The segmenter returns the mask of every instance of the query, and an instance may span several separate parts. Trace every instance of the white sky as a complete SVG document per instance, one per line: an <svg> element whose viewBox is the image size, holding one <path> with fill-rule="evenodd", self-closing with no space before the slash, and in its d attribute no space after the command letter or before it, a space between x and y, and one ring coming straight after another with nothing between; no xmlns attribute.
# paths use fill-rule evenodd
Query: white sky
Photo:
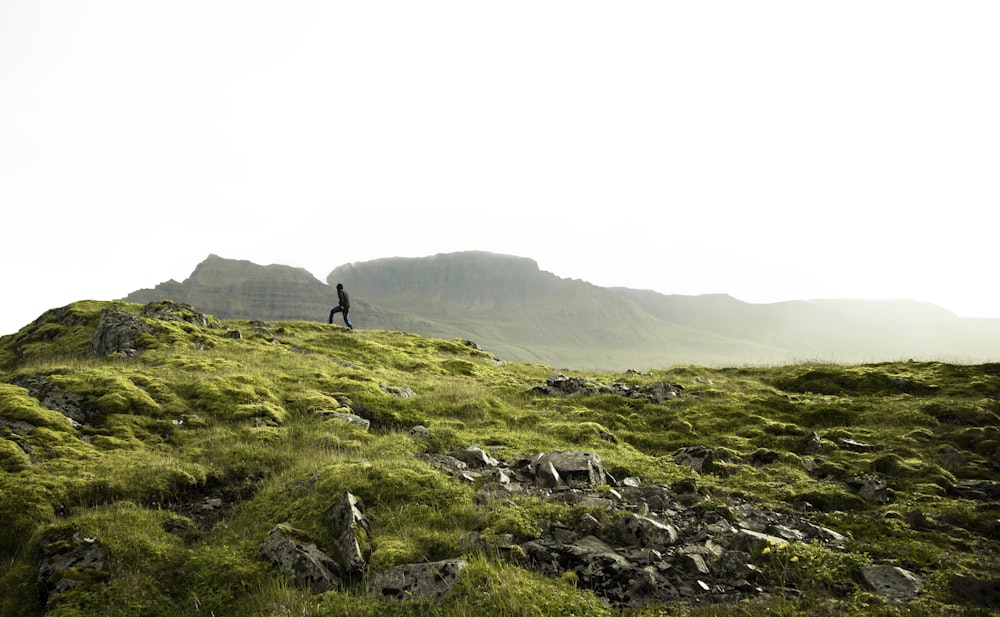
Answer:
<svg viewBox="0 0 1000 617"><path fill-rule="evenodd" d="M1000 316L996 255L1000 164L1000 1L695 1L424 1L0 0L0 333L12 333L47 310L81 299L114 299L170 279L183 280L209 255L307 268L322 281L336 265L379 258L478 250L529 257L557 276L677 294L728 293L749 303L816 298L911 298L938 304L962 316Z"/></svg>

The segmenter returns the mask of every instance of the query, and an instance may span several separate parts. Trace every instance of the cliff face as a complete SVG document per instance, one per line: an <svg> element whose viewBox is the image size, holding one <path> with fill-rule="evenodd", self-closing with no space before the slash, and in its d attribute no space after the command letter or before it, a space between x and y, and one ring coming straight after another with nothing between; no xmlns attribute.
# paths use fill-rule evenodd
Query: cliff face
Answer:
<svg viewBox="0 0 1000 617"><path fill-rule="evenodd" d="M853 362L914 359L972 362L996 360L1000 342L1000 320L964 320L936 306L907 300L885 301L828 300L751 304L723 295L682 296L619 288L604 288L541 271L532 259L480 252L462 252L419 258L389 258L343 265L330 272L326 285L302 269L278 265L263 266L211 255L183 282L169 281L128 295L127 301L145 303L166 299L186 303L220 318L325 321L336 300L335 283L342 282L351 294L351 319L356 327L410 332L443 339L467 338L506 359L582 369L614 369L660 367L676 364L751 364L800 362L806 360Z"/></svg>

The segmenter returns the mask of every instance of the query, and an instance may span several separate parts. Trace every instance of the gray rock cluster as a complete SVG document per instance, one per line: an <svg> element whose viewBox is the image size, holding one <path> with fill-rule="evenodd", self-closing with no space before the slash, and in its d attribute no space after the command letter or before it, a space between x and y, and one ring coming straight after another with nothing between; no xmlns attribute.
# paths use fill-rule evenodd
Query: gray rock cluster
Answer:
<svg viewBox="0 0 1000 617"><path fill-rule="evenodd" d="M353 494L345 493L324 512L323 519L333 540L327 552L320 549L305 532L284 523L275 526L261 548L260 557L271 564L290 580L315 593L343 589L351 583L363 580L370 552L371 524L360 501ZM448 593L467 563L461 558L431 563L405 564L372 574L367 584L367 592L381 599L392 600L438 600Z"/></svg>
<svg viewBox="0 0 1000 617"><path fill-rule="evenodd" d="M819 543L833 550L845 550L848 538L797 515L760 510L736 497L728 497L729 507L711 507L709 496L691 479L674 486L644 485L637 478L616 479L606 472L599 457L594 453L567 451L542 453L508 466L477 446L468 446L444 455L424 454L423 458L460 481L479 481L483 500L525 495L607 511L612 522L603 524L588 513L572 526L544 523L537 538L522 542L512 537L499 538L499 545L488 547L519 555L527 566L553 577L573 576L581 587L591 589L615 607L632 608L669 601L708 603L734 601L775 591L753 559L767 547L797 542ZM469 539L472 546L486 541L473 531Z"/></svg>
<svg viewBox="0 0 1000 617"><path fill-rule="evenodd" d="M618 382L607 384L596 384L582 377L568 377L560 373L549 376L544 384L534 387L537 392L551 396L580 396L602 394L611 394L636 399L645 399L654 402L662 402L679 397L683 392L683 386L662 382L650 385L629 385Z"/></svg>
<svg viewBox="0 0 1000 617"><path fill-rule="evenodd" d="M342 588L350 581L358 579L362 574L371 551L369 539L371 528L362 504L351 493L345 493L324 512L324 521L333 540L329 554L319 549L306 533L293 527L288 523L279 524L272 529L260 552L261 558L269 562L291 580L317 593Z"/></svg>

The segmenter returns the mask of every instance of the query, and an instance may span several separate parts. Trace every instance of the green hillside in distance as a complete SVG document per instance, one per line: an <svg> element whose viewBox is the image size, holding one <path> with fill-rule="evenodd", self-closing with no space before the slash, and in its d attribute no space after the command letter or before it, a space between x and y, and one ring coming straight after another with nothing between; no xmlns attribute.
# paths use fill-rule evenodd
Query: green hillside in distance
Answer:
<svg viewBox="0 0 1000 617"><path fill-rule="evenodd" d="M527 258L472 251L417 258L390 258L347 264L332 270L325 284L302 270L278 265L260 266L210 255L185 282L170 281L129 294L124 300L141 303L169 299L224 318L325 321L335 298L334 284L344 282L352 297L352 320L357 327L411 332L433 337L468 339L507 359L580 369L636 370L688 363L720 366L798 362L809 360L850 363L912 359L970 363L996 360L1000 346L1000 319L962 319L939 307L913 301L822 300L751 304L720 294L686 296L620 288L605 288L540 270L536 262Z"/></svg>
<svg viewBox="0 0 1000 617"><path fill-rule="evenodd" d="M48 311L16 333L0 337L0 615L7 617L239 616L383 617L387 615L660 617L996 615L1000 600L1000 363L960 364L912 361L847 364L809 362L769 366L705 367L692 364L625 372L564 371L502 358L467 341L298 320L219 319L183 304L82 301Z"/></svg>

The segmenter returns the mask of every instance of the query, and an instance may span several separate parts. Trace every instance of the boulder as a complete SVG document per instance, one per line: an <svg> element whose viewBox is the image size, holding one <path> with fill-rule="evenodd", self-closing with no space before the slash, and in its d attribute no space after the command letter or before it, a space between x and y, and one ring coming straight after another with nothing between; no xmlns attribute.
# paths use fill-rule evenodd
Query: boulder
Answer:
<svg viewBox="0 0 1000 617"><path fill-rule="evenodd" d="M459 559L452 559L430 563L401 565L375 574L368 585L368 592L380 599L393 600L415 600L438 601L449 592L467 565L466 561Z"/></svg>
<svg viewBox="0 0 1000 617"><path fill-rule="evenodd" d="M1000 500L1000 482L990 480L962 479L951 486L948 491L951 495L962 498L974 500L987 501Z"/></svg>
<svg viewBox="0 0 1000 617"><path fill-rule="evenodd" d="M631 514L621 519L615 528L615 535L617 540L626 545L644 548L648 547L661 548L676 544L678 537L678 529L672 525L658 521L648 517Z"/></svg>
<svg viewBox="0 0 1000 617"><path fill-rule="evenodd" d="M499 461L490 455L477 445L472 445L457 449L448 454L451 457L461 461L473 469L493 468L500 465Z"/></svg>
<svg viewBox="0 0 1000 617"><path fill-rule="evenodd" d="M336 574L340 565L316 547L305 533L292 527L287 522L273 527L260 552L260 557L274 566L280 572L294 582L308 588L314 594L343 588L343 580Z"/></svg>
<svg viewBox="0 0 1000 617"><path fill-rule="evenodd" d="M371 553L371 527L363 506L359 500L349 492L345 492L324 514L324 520L333 539L332 558L337 563L339 575L348 578L356 578L363 574L368 558Z"/></svg>
<svg viewBox="0 0 1000 617"><path fill-rule="evenodd" d="M416 425L409 430L408 434L411 438L422 439L430 439L430 431L426 426L422 425Z"/></svg>
<svg viewBox="0 0 1000 617"><path fill-rule="evenodd" d="M566 485L573 488L582 488L607 485L607 477L600 458L597 454L573 451L557 451L549 453L543 453L536 456L528 467L537 476L541 473L548 475L554 470L558 478Z"/></svg>
<svg viewBox="0 0 1000 617"><path fill-rule="evenodd" d="M862 569L862 578L866 585L874 592L886 599L893 602L906 602L915 599L923 587L922 580L917 574L896 566L886 565L877 565Z"/></svg>
<svg viewBox="0 0 1000 617"><path fill-rule="evenodd" d="M710 473L714 467L714 454L712 450L704 446L690 446L682 449L674 456L674 462L680 465L686 466L699 473Z"/></svg>
<svg viewBox="0 0 1000 617"><path fill-rule="evenodd" d="M346 412L322 410L317 412L317 414L327 418L339 420L359 427L367 431L370 427L370 421L355 414Z"/></svg>
<svg viewBox="0 0 1000 617"><path fill-rule="evenodd" d="M856 495L866 501L878 503L887 503L891 501L891 493L885 480L878 476L874 475L863 475L851 478L846 481L847 485L853 490Z"/></svg>

